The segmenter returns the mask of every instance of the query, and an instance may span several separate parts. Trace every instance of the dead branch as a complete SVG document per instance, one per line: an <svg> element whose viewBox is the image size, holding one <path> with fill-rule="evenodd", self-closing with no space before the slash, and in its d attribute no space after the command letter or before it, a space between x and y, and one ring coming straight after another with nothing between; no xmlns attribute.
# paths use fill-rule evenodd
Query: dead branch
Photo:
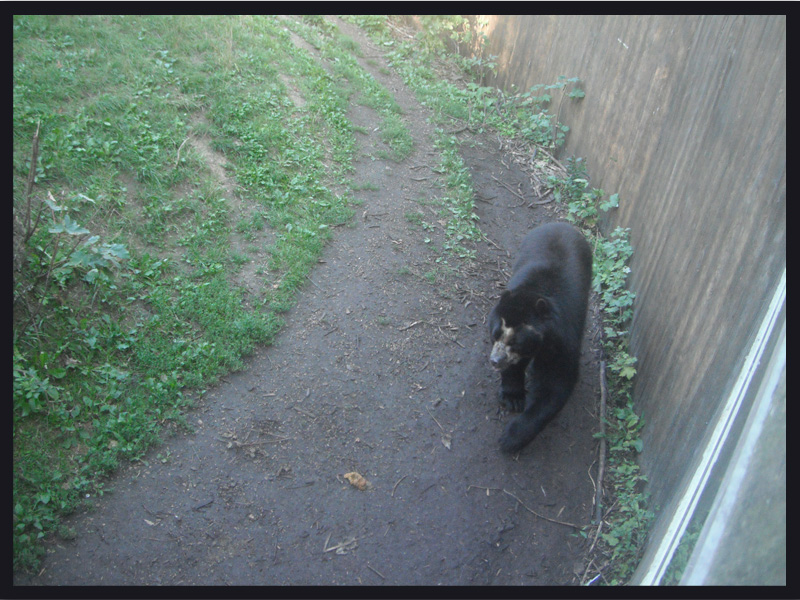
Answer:
<svg viewBox="0 0 800 600"><path fill-rule="evenodd" d="M190 135L182 142L177 151L177 155L176 162L174 168L178 168L180 161L180 156L181 150L186 143L191 137L191 135Z"/></svg>
<svg viewBox="0 0 800 600"><path fill-rule="evenodd" d="M586 584L586 579L588 575L590 569L594 563L594 559L591 559L588 564L585 571L583 576L582 576L580 584L581 586L586 585L591 585L597 578L601 576L601 573L598 569L598 574L587 583Z"/></svg>
<svg viewBox="0 0 800 600"><path fill-rule="evenodd" d="M491 488L475 485L469 484L467 490L468 491L472 488L481 489L486 491L488 496L489 490L498 491L503 491L503 489L501 488Z"/></svg>
<svg viewBox="0 0 800 600"><path fill-rule="evenodd" d="M31 228L30 224L31 206L31 194L35 178L38 155L39 138L40 122L37 122L37 128L33 136L31 158L26 188L26 208L24 242L27 242L36 227ZM38 217L37 222L38 225Z"/></svg>
<svg viewBox="0 0 800 600"><path fill-rule="evenodd" d="M595 521L601 523L602 515L602 504L603 480L605 468L606 452L605 425L605 420L607 400L606 365L605 361L600 361L600 370L601 401L599 421L600 419L600 431L601 435L600 439L599 454L598 479L595 494Z"/></svg>
<svg viewBox="0 0 800 600"><path fill-rule="evenodd" d="M323 292L325 292L326 291L315 282L313 280L310 275L306 275L306 279L313 285L318 289Z"/></svg>
<svg viewBox="0 0 800 600"><path fill-rule="evenodd" d="M354 549L358 546L357 542L369 536L363 536L359 538L353 537L348 538L341 542L330 547L327 546L331 536L330 532L325 541L323 552L327 553L328 552L341 550L345 551Z"/></svg>
<svg viewBox="0 0 800 600"><path fill-rule="evenodd" d="M593 542L588 552L587 551L587 555L591 555L592 551L593 551L599 537L602 527L603 521L601 520L598 525L594 538Z"/></svg>
<svg viewBox="0 0 800 600"><path fill-rule="evenodd" d="M520 199L525 202L527 202L527 200L521 194L514 190L509 186L505 183L496 178L493 174L492 176L492 180L493 179L499 184L510 192L517 196Z"/></svg>
<svg viewBox="0 0 800 600"><path fill-rule="evenodd" d="M391 496L392 497L394 497L394 494L398 485L408 476L405 475L399 479L395 484L392 491Z"/></svg>
<svg viewBox="0 0 800 600"><path fill-rule="evenodd" d="M385 577L378 571L374 568L367 564L367 567L383 579L385 579Z"/></svg>
<svg viewBox="0 0 800 600"><path fill-rule="evenodd" d="M566 172L566 170L564 166L549 152L545 149L541 147L540 146L541 151L548 156L549 159L557 166L563 171Z"/></svg>
<svg viewBox="0 0 800 600"><path fill-rule="evenodd" d="M392 23L388 21L385 23L391 28L397 32L397 33L410 39L414 39L414 35L412 35L404 31Z"/></svg>
<svg viewBox="0 0 800 600"><path fill-rule="evenodd" d="M311 413L308 412L303 410L296 406L292 406L291 408L303 415L308 417L312 419L312 420L316 420L317 417Z"/></svg>
<svg viewBox="0 0 800 600"><path fill-rule="evenodd" d="M431 418L435 421L437 425L443 433L446 433L444 429L439 422L433 415L430 411L426 405L426 410Z"/></svg>
<svg viewBox="0 0 800 600"><path fill-rule="evenodd" d="M571 527L576 529L580 529L580 527L574 524L553 519L540 514L530 508L526 505L515 495L507 490L503 489L502 491L506 494L516 499L519 504L524 508L536 516L540 518L554 523Z"/></svg>
<svg viewBox="0 0 800 600"><path fill-rule="evenodd" d="M278 436L274 434L267 433L267 435L272 435L277 439L243 443L234 440L233 443L235 447L248 447L280 442L284 441L288 441L292 439L292 438Z"/></svg>
<svg viewBox="0 0 800 600"><path fill-rule="evenodd" d="M483 235L483 239L488 242L496 248L502 251L503 249L490 239L484 234L481 235Z"/></svg>
<svg viewBox="0 0 800 600"><path fill-rule="evenodd" d="M455 135L464 131L468 129L469 125L464 125L464 126L454 130L448 131L447 130L446 134L451 135Z"/></svg>
<svg viewBox="0 0 800 600"><path fill-rule="evenodd" d="M201 504L192 507L192 510L197 511L210 505L213 504L214 500L213 498Z"/></svg>

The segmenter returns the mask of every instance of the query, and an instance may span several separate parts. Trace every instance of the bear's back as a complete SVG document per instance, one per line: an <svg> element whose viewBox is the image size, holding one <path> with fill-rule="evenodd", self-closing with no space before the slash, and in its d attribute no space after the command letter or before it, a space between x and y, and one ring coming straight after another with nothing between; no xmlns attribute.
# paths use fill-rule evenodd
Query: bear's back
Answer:
<svg viewBox="0 0 800 600"><path fill-rule="evenodd" d="M591 248L582 233L575 227L566 223L555 222L542 225L530 231L523 240L513 267L513 274L508 285L508 289L516 289L523 286L537 286L538 292L547 295L558 292L561 287L565 285L570 288L576 285L580 296L588 296L588 288L591 280L592 258Z"/></svg>

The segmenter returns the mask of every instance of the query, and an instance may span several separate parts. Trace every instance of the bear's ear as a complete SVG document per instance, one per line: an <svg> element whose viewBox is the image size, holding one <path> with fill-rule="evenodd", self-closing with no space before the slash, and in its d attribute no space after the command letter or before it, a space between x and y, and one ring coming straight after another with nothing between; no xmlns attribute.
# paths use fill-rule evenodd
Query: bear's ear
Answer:
<svg viewBox="0 0 800 600"><path fill-rule="evenodd" d="M545 317L549 314L550 310L550 306L545 298L539 297L536 301L534 305L534 309L537 316L541 317Z"/></svg>

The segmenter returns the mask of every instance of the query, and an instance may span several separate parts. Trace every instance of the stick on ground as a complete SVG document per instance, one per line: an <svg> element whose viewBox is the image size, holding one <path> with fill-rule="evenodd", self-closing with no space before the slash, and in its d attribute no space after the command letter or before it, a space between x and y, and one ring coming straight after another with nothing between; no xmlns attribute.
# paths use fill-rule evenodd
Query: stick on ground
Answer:
<svg viewBox="0 0 800 600"><path fill-rule="evenodd" d="M600 361L600 368L601 403L600 410L600 428L601 432L599 454L598 479L595 494L595 522L600 523L602 518L602 500L603 480L605 468L606 450L605 427L605 418L607 401L606 366L605 361Z"/></svg>

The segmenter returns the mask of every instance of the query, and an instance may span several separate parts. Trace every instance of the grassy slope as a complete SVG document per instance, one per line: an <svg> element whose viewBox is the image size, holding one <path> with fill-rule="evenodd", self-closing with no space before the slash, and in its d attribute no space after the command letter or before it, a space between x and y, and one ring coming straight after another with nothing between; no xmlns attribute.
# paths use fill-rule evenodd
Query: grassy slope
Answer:
<svg viewBox="0 0 800 600"><path fill-rule="evenodd" d="M35 17L14 18L14 157L15 254L14 331L14 537L16 566L33 565L37 551L32 542L57 526L60 517L91 496L103 494L103 477L123 459L139 459L165 423L181 423L181 412L190 401L183 389L203 386L238 366L255 344L271 340L333 227L349 220L348 198L330 191L345 181L354 141L345 113L350 93L347 79L336 80L306 53L292 45L285 27L269 17ZM192 139L211 139L211 148L227 164L232 186L213 169ZM28 225L26 190L32 140L39 126L39 150ZM254 260L261 288L248 300L236 274ZM288 97L289 80L305 104L299 110ZM267 254L258 245L269 239Z"/></svg>

